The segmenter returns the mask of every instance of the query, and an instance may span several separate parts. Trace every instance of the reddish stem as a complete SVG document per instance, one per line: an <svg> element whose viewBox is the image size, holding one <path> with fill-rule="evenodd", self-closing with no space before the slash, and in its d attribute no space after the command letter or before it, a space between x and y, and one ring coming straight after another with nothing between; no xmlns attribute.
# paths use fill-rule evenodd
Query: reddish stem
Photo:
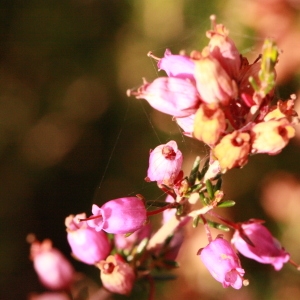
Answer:
<svg viewBox="0 0 300 300"><path fill-rule="evenodd" d="M212 241L212 237L210 229L205 218L201 213L200 216L203 222L204 226L208 239L209 243Z"/></svg>
<svg viewBox="0 0 300 300"><path fill-rule="evenodd" d="M175 208L179 205L176 203L171 203L163 207L156 210L150 211L147 212L147 216L155 215L160 213L166 210L166 209Z"/></svg>
<svg viewBox="0 0 300 300"><path fill-rule="evenodd" d="M94 215L87 218L81 219L78 220L81 221L86 221L96 219L102 217L102 215Z"/></svg>

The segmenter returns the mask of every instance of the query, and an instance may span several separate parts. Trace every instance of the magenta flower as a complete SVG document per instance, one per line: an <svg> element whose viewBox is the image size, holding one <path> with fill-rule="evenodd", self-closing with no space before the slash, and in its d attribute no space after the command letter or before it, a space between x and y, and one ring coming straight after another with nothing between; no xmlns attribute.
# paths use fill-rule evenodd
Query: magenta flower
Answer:
<svg viewBox="0 0 300 300"><path fill-rule="evenodd" d="M165 71L169 77L175 77L185 79L190 79L191 81L195 81L194 75L195 71L195 63L190 57L182 55L173 55L169 49L166 49L164 56L164 57L159 60L158 65L157 65L159 69L161 69Z"/></svg>
<svg viewBox="0 0 300 300"><path fill-rule="evenodd" d="M264 264L272 264L275 270L280 270L283 266L283 264L289 261L290 257L289 253L286 252L277 240L274 238L266 227L262 225L260 221L255 221L255 220L248 223L243 223L240 228L240 230L236 230L231 241L238 251L244 256L257 261Z"/></svg>
<svg viewBox="0 0 300 300"><path fill-rule="evenodd" d="M174 181L181 170L183 158L181 151L179 150L176 141L171 141L166 144L161 145L156 147L150 154L149 161L149 166L146 180L153 181L157 181L158 184L173 185Z"/></svg>
<svg viewBox="0 0 300 300"><path fill-rule="evenodd" d="M124 198L120 198L106 202L101 208L94 204L93 203L92 210L93 216L87 219L88 225L98 231L104 230L108 233L118 234L119 233L130 233L134 232L139 229L144 225L147 218L147 214L145 206L142 200L136 197L128 197Z"/></svg>
<svg viewBox="0 0 300 300"><path fill-rule="evenodd" d="M65 219L65 223L67 230L67 239L72 250L72 254L78 259L84 263L92 265L97 263L102 260L106 259L110 252L111 247L110 242L105 232L101 231L95 231L92 227L87 226L86 222L81 222L80 219L85 219L87 214L83 213L75 216L71 215Z"/></svg>
<svg viewBox="0 0 300 300"><path fill-rule="evenodd" d="M200 101L198 92L195 85L188 80L179 78L171 77L159 77L151 83L146 83L138 89L136 93L134 93L137 99L143 99L147 100L150 105L154 108L161 112L177 117L185 117L189 115L194 113L197 109L199 105Z"/></svg>
<svg viewBox="0 0 300 300"><path fill-rule="evenodd" d="M240 261L236 253L228 241L219 236L214 240L208 244L204 249L200 249L200 258L211 274L217 281L221 282L224 288L231 286L236 289L240 289L243 285L243 281L244 271L241 266Z"/></svg>
<svg viewBox="0 0 300 300"><path fill-rule="evenodd" d="M33 240L31 244L30 253L31 259L33 260L34 268L42 284L46 287L52 290L69 289L73 281L74 277L74 269L70 263L63 255L60 251L52 247L52 242L48 239L40 243L39 241Z"/></svg>

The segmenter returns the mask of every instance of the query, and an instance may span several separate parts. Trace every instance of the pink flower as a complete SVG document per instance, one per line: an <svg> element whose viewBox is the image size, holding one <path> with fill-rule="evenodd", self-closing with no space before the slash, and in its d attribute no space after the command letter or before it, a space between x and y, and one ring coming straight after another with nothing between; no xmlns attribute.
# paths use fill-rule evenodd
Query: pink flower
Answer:
<svg viewBox="0 0 300 300"><path fill-rule="evenodd" d="M179 126L184 130L184 134L190 136L191 138L194 127L194 124L195 114L193 114L186 117L180 118L175 118L176 121Z"/></svg>
<svg viewBox="0 0 300 300"><path fill-rule="evenodd" d="M136 93L134 93L137 99L143 99L147 100L150 105L154 108L161 112L177 117L185 117L195 112L200 102L199 94L194 84L187 80L179 78L171 77L159 77L151 83L146 83L138 89Z"/></svg>
<svg viewBox="0 0 300 300"><path fill-rule="evenodd" d="M71 215L65 219L65 223L67 230L67 238L73 254L76 258L85 263L91 265L95 264L104 259L109 255L111 247L110 242L105 232L101 231L96 231L90 227L87 226L86 222L81 222L80 219L85 219L87 214L83 213L75 216Z"/></svg>
<svg viewBox="0 0 300 300"><path fill-rule="evenodd" d="M167 48L164 55L164 58L160 59L158 63L158 68L164 70L170 78L171 77L175 77L185 79L190 79L191 81L195 81L194 75L195 69L195 64L192 59L187 56L181 55L172 55L171 51Z"/></svg>
<svg viewBox="0 0 300 300"><path fill-rule="evenodd" d="M211 242L204 248L200 250L200 258L211 274L217 281L221 282L224 288L231 286L236 289L241 289L243 282L244 271L241 267L240 261L236 253L233 249L229 242L221 237L217 237L216 239Z"/></svg>
<svg viewBox="0 0 300 300"><path fill-rule="evenodd" d="M73 281L74 275L74 270L72 266L69 262L63 255L60 251L52 247L52 242L49 240L45 240L41 243L34 239L31 244L30 253L31 259L33 260L34 268L42 284L46 287L52 290L68 289Z"/></svg>
<svg viewBox="0 0 300 300"><path fill-rule="evenodd" d="M108 290L114 293L129 295L135 282L136 276L132 267L122 259L122 257L118 255L113 255L115 256L110 255L105 261L101 261L98 266L101 271L100 276L103 286Z"/></svg>
<svg viewBox="0 0 300 300"><path fill-rule="evenodd" d="M127 197L125 198L120 198L106 202L101 208L94 204L93 203L92 210L93 216L89 218L87 222L90 227L95 228L96 231L104 230L108 233L118 234L116 233L131 233L141 228L144 224L147 218L147 214L145 206L142 200L136 197Z"/></svg>
<svg viewBox="0 0 300 300"><path fill-rule="evenodd" d="M157 181L158 184L172 185L177 176L181 170L183 158L181 151L179 150L176 141L171 141L166 144L161 145L156 147L150 154L149 161L149 166L146 180L153 181Z"/></svg>
<svg viewBox="0 0 300 300"><path fill-rule="evenodd" d="M46 293L38 294L32 294L29 296L29 300L68 300L70 299L68 295L63 293L49 292L44 292Z"/></svg>
<svg viewBox="0 0 300 300"><path fill-rule="evenodd" d="M248 223L242 223L240 230L236 230L231 241L239 252L246 257L253 259L261 263L266 264L272 264L275 270L280 270L283 266L283 264L289 261L290 257L289 253L284 250L280 244L271 234L267 228L262 225L260 221L251 221Z"/></svg>

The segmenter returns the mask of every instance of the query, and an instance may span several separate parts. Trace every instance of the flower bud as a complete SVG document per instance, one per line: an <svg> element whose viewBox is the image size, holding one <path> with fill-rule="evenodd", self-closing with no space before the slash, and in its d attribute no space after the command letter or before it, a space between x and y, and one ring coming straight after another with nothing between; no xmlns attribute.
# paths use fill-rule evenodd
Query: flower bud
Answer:
<svg viewBox="0 0 300 300"><path fill-rule="evenodd" d="M220 103L223 105L228 105L230 100L237 98L237 86L234 80L230 78L217 59L208 53L209 49L205 48L202 53L203 55L200 59L195 61L196 66L195 75L197 88L199 92L201 99L206 103Z"/></svg>
<svg viewBox="0 0 300 300"><path fill-rule="evenodd" d="M241 266L240 261L236 253L233 249L229 242L221 237L217 237L216 239L211 242L204 248L200 250L200 257L202 261L211 274L217 281L221 282L224 288L231 286L236 289L241 289L243 282L244 271Z"/></svg>
<svg viewBox="0 0 300 300"><path fill-rule="evenodd" d="M289 253L284 250L280 244L271 234L268 229L264 226L258 221L252 221L252 222L241 224L240 230L236 230L231 241L238 251L244 256L257 261L264 264L272 264L275 270L280 270L283 266L283 264L289 261L290 257Z"/></svg>
<svg viewBox="0 0 300 300"><path fill-rule="evenodd" d="M131 233L141 228L144 224L147 218L147 214L145 206L142 200L136 197L126 197L124 198L120 198L106 202L101 208L94 204L93 203L92 210L93 216L89 218L87 222L90 227L95 228L96 231L104 230L108 233L118 234L116 233Z"/></svg>
<svg viewBox="0 0 300 300"><path fill-rule="evenodd" d="M167 48L164 55L164 58L160 59L158 63L158 68L164 70L170 78L171 77L175 77L184 79L188 79L192 81L195 81L194 75L195 69L195 64L192 59L187 56L181 55L172 55L171 51Z"/></svg>
<svg viewBox="0 0 300 300"><path fill-rule="evenodd" d="M225 131L226 127L226 122L224 113L221 108L214 104L202 104L196 113L195 117L193 135L196 139L200 140L209 145L215 145L219 139L221 134Z"/></svg>
<svg viewBox="0 0 300 300"><path fill-rule="evenodd" d="M42 284L46 287L52 290L68 289L73 281L74 275L74 270L72 266L69 262L63 255L60 251L52 247L52 243L49 239L45 240L41 243L35 239L31 242L30 255L31 259L33 260L34 268Z"/></svg>
<svg viewBox="0 0 300 300"><path fill-rule="evenodd" d="M250 134L241 132L235 131L230 134L228 134L221 139L220 143L216 145L216 146L213 150L213 154L215 158L219 161L222 171L226 171L227 169L231 169L235 167L242 167L247 163L248 159L248 155L250 151Z"/></svg>
<svg viewBox="0 0 300 300"><path fill-rule="evenodd" d="M103 286L108 290L114 293L129 295L133 287L136 277L133 268L127 263L123 260L121 256L117 255L111 255L104 261L102 261L97 265L101 271L100 276Z"/></svg>
<svg viewBox="0 0 300 300"><path fill-rule="evenodd" d="M105 232L101 231L95 231L92 227L87 226L86 222L81 222L80 219L85 219L87 214L83 213L75 216L71 215L65 219L65 223L67 230L67 238L70 246L72 250L72 254L78 259L83 262L91 265L95 264L104 259L109 255L111 247L110 242Z"/></svg>
<svg viewBox="0 0 300 300"><path fill-rule="evenodd" d="M276 154L280 152L287 144L291 138L295 136L295 129L291 126L289 121L285 118L277 120L271 120L266 122L262 122L257 124L253 127L251 131L252 139L252 152L257 153L261 153Z"/></svg>
<svg viewBox="0 0 300 300"><path fill-rule="evenodd" d="M185 117L195 112L200 102L199 95L195 85L188 80L179 78L171 77L159 77L151 83L146 83L138 89L138 91L132 94L136 96L137 99L143 99L147 100L150 105L154 108L161 112L177 117Z"/></svg>
<svg viewBox="0 0 300 300"><path fill-rule="evenodd" d="M146 180L153 181L157 181L158 184L173 185L174 181L181 170L183 158L181 151L179 150L176 141L171 141L166 144L160 145L155 148L150 154L149 161L149 168L148 168Z"/></svg>

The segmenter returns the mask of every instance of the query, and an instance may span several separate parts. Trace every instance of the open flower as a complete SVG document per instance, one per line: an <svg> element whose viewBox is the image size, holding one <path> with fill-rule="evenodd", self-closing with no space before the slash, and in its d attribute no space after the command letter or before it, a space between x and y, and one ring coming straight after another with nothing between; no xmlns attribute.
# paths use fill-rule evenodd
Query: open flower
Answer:
<svg viewBox="0 0 300 300"><path fill-rule="evenodd" d="M215 240L211 241L206 247L200 250L200 258L211 274L217 281L221 282L224 288L231 286L236 289L240 289L243 285L243 281L244 271L241 266L240 261L236 253L228 241L223 239L222 237L218 236Z"/></svg>
<svg viewBox="0 0 300 300"><path fill-rule="evenodd" d="M100 262L97 266L101 271L100 276L103 286L108 290L114 293L129 295L132 289L136 276L132 267L122 259L122 257L118 255L113 255L115 256L110 255L107 259Z"/></svg>
<svg viewBox="0 0 300 300"><path fill-rule="evenodd" d="M31 241L30 256L33 261L34 268L42 284L49 289L54 290L69 289L73 281L74 277L74 269L70 263L58 249L52 247L52 242L47 239L42 242L35 240L35 237L30 235Z"/></svg>
<svg viewBox="0 0 300 300"><path fill-rule="evenodd" d="M241 224L240 230L236 230L231 241L238 251L244 256L257 261L264 264L272 264L276 271L282 268L283 264L289 261L290 257L289 253L285 251L277 240L272 235L266 227L262 225L260 221L255 221Z"/></svg>
<svg viewBox="0 0 300 300"><path fill-rule="evenodd" d="M87 214L83 213L75 216L73 215L68 216L65 221L65 224L67 228L67 239L72 250L72 254L78 259L83 262L87 264L95 264L104 259L109 255L111 247L108 237L104 231L95 231L92 227L87 226L86 222L81 222L80 219L85 219Z"/></svg>
<svg viewBox="0 0 300 300"><path fill-rule="evenodd" d="M147 218L147 214L145 206L142 200L136 197L126 197L112 200L105 203L101 208L94 204L93 203L92 210L93 216L86 219L89 226L93 228L97 231L105 230L108 233L118 234L116 233L131 233L139 229L144 225Z"/></svg>
<svg viewBox="0 0 300 300"><path fill-rule="evenodd" d="M149 166L147 174L146 180L153 181L157 181L158 184L172 185L177 176L181 170L183 158L181 151L179 150L176 141L171 141L166 144L161 145L157 146L154 150L150 152L149 162Z"/></svg>
<svg viewBox="0 0 300 300"><path fill-rule="evenodd" d="M137 99L143 99L147 100L150 105L154 108L161 112L177 117L185 117L195 112L200 102L199 95L195 85L191 81L187 79L178 78L174 77L159 77L151 83L146 82L135 92L131 92L129 93L135 95Z"/></svg>

